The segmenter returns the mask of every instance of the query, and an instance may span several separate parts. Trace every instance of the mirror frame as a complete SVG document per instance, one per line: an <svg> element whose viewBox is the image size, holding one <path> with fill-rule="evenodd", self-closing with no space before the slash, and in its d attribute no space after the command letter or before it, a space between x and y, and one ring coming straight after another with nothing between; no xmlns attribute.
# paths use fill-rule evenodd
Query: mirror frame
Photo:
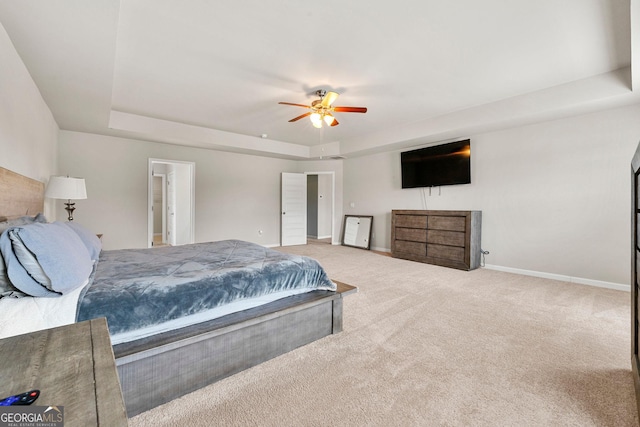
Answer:
<svg viewBox="0 0 640 427"><path fill-rule="evenodd" d="M348 246L357 248L370 250L371 246L371 239L373 224L373 215L344 215L342 232L341 245ZM349 244L345 243L345 239L346 229L348 218L366 218L370 219L370 223L369 228L366 232L366 246L361 246Z"/></svg>

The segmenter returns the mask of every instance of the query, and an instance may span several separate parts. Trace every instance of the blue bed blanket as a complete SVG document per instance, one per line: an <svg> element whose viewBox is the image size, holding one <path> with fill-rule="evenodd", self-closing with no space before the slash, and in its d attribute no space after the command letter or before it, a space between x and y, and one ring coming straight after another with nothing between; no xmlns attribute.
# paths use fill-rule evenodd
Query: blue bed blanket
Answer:
<svg viewBox="0 0 640 427"><path fill-rule="evenodd" d="M286 291L323 290L335 291L336 287L316 260L307 257L282 253L256 244L237 240L224 241L148 249L131 249L102 251L92 280L78 302L77 321L106 316L111 335L148 327L210 310L234 302Z"/></svg>

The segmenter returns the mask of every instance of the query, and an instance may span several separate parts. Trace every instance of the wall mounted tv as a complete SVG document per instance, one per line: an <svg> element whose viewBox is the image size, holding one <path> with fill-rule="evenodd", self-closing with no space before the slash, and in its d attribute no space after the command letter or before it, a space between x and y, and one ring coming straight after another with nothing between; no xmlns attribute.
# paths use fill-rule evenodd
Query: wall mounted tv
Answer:
<svg viewBox="0 0 640 427"><path fill-rule="evenodd" d="M470 152L470 139L418 149L401 153L402 188L429 187L471 183Z"/></svg>

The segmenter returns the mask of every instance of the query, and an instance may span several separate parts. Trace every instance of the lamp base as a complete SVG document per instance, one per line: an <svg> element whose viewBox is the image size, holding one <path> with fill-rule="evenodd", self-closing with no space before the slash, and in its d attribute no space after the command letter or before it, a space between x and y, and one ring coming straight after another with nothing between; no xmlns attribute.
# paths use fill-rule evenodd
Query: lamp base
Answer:
<svg viewBox="0 0 640 427"><path fill-rule="evenodd" d="M75 209L75 203L73 203L69 200L70 201L66 202L65 203L66 206L65 209L68 213L68 221L73 221L73 212Z"/></svg>

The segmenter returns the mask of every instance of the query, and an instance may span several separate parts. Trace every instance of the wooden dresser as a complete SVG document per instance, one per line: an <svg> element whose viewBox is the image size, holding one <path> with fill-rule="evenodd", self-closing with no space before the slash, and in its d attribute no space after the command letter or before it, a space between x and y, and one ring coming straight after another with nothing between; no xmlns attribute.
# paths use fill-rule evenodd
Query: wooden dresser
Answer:
<svg viewBox="0 0 640 427"><path fill-rule="evenodd" d="M391 255L394 257L443 266L466 270L476 269L480 266L481 254L481 211L450 211L428 210L392 210L391 242Z"/></svg>

